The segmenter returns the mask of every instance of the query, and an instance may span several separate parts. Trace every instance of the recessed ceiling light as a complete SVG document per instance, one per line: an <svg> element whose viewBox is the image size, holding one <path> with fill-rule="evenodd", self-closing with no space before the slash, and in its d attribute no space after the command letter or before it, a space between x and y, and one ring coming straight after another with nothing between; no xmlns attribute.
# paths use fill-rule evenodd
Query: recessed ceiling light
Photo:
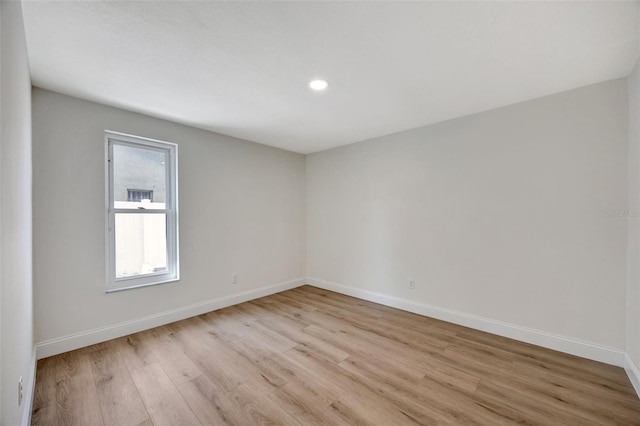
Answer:
<svg viewBox="0 0 640 426"><path fill-rule="evenodd" d="M325 90L329 85L328 81L324 79L314 79L309 82L309 87L314 90L319 91Z"/></svg>

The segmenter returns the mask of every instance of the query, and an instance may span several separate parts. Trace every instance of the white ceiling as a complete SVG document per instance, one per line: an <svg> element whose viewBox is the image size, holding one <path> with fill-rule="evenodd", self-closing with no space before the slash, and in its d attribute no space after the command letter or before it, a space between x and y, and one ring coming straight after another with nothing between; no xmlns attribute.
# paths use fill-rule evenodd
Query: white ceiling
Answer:
<svg viewBox="0 0 640 426"><path fill-rule="evenodd" d="M26 1L23 6L32 78L36 86L87 99L302 153L310 153L586 85L628 75L638 55L638 2L221 2L149 1L145 2L85 1ZM307 86L309 79L322 76L332 83L326 93L312 93Z"/></svg>

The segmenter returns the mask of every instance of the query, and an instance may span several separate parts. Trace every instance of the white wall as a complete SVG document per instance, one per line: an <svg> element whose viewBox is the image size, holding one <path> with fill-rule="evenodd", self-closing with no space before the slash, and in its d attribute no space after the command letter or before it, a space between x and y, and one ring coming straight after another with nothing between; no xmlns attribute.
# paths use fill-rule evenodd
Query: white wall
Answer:
<svg viewBox="0 0 640 426"><path fill-rule="evenodd" d="M317 279L473 315L620 350L624 350L627 222L625 217L608 217L606 211L623 211L627 206L627 117L626 78L595 85L307 156L308 275ZM408 290L407 279L416 279L416 290Z"/></svg>
<svg viewBox="0 0 640 426"><path fill-rule="evenodd" d="M0 128L0 350L1 397L0 402L0 425L18 425L28 418L30 407L28 403L18 406L17 383L19 377L23 375L24 387L24 401L30 401L30 380L34 375L33 348L32 276L31 132L31 86L20 2L0 2L0 93L0 107L1 113Z"/></svg>
<svg viewBox="0 0 640 426"><path fill-rule="evenodd" d="M640 218L637 214L640 210L640 62L637 62L628 79L628 112L629 116L628 131L628 197L629 201L628 230L628 268L626 326L627 352L636 365L640 367Z"/></svg>
<svg viewBox="0 0 640 426"><path fill-rule="evenodd" d="M35 87L33 97L34 230L34 291L36 342L43 342L181 308L205 301L299 278L305 276L305 160L301 155L69 97ZM105 266L104 133L105 129L178 143L179 149L179 210L181 282L105 294ZM238 273L238 284L231 285L232 273Z"/></svg>

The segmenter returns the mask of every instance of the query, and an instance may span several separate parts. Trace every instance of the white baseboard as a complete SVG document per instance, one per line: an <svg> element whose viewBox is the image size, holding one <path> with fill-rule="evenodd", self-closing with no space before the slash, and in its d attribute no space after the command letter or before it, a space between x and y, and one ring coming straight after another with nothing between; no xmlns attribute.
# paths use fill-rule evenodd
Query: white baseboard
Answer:
<svg viewBox="0 0 640 426"><path fill-rule="evenodd" d="M640 398L640 370L638 367L628 354L625 354L625 360L624 367L627 374L635 390Z"/></svg>
<svg viewBox="0 0 640 426"><path fill-rule="evenodd" d="M399 298L326 281L311 277L306 280L309 285L411 312L494 334L533 344L566 353L601 362L621 367L625 365L625 352L617 349L603 346L571 338L477 316L448 309Z"/></svg>
<svg viewBox="0 0 640 426"><path fill-rule="evenodd" d="M210 300L136 319L78 333L36 343L37 360L109 340L170 323L226 307L262 297L304 285L306 281L304 277L288 281Z"/></svg>
<svg viewBox="0 0 640 426"><path fill-rule="evenodd" d="M23 404L22 421L21 426L29 426L31 423L31 418L34 394L35 389L36 369L37 362L36 355L36 349L34 345L32 352L32 357L30 365L30 370L27 377L23 379Z"/></svg>

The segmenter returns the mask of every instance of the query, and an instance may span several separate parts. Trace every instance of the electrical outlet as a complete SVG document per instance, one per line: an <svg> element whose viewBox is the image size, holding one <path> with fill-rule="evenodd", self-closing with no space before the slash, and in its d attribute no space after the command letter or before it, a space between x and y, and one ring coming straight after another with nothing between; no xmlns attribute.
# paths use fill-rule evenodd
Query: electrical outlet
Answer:
<svg viewBox="0 0 640 426"><path fill-rule="evenodd" d="M237 282L238 275L237 273L233 273L232 278L232 284L237 284L238 280Z"/></svg>
<svg viewBox="0 0 640 426"><path fill-rule="evenodd" d="M22 404L23 394L23 387L22 383L23 379L21 375L18 381L18 404L19 406Z"/></svg>
<svg viewBox="0 0 640 426"><path fill-rule="evenodd" d="M411 289L415 289L415 280L409 280L408 284L408 288Z"/></svg>

